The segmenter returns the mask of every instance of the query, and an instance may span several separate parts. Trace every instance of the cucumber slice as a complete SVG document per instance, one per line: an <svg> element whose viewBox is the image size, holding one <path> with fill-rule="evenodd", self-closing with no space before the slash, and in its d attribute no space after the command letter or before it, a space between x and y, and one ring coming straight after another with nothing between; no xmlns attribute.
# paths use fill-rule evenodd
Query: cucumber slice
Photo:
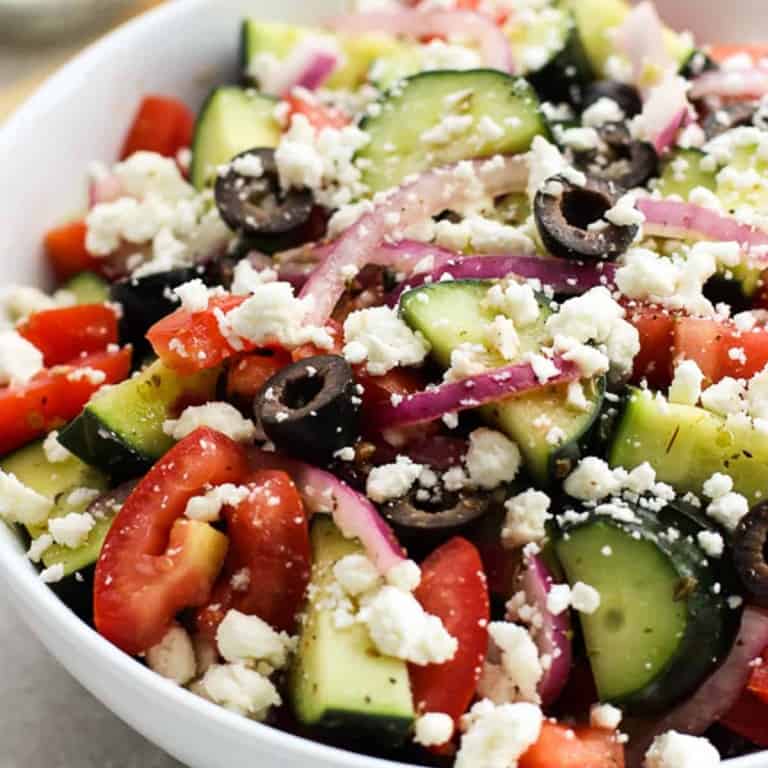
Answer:
<svg viewBox="0 0 768 768"><path fill-rule="evenodd" d="M600 379L586 385L584 389L591 407L585 413L567 406L567 385L550 386L497 404L485 406L480 411L484 419L502 430L516 441L525 460L527 469L538 484L548 487L563 479L582 455L582 447L590 436L599 416L604 392L604 381ZM483 303L492 281L448 281L428 285L408 292L401 298L400 309L403 318L410 327L418 331L430 342L432 358L445 369L450 366L451 352L462 343L487 345L486 328L498 313L487 309ZM518 330L520 341L520 356L539 351L549 339L544 326L550 312L547 300L542 296L540 300L540 317L536 323ZM562 429L566 437L553 445L546 438L553 426ZM492 368L507 364L489 350L486 364Z"/></svg>
<svg viewBox="0 0 768 768"><path fill-rule="evenodd" d="M573 15L569 9L549 7L534 15L531 23L521 23L516 19L507 27L506 32L511 44L515 61L521 62L523 75L527 77L542 99L554 102L578 102L582 87L595 77Z"/></svg>
<svg viewBox="0 0 768 768"><path fill-rule="evenodd" d="M698 149L676 149L662 164L661 175L657 185L658 191L664 196L678 195L686 201L693 188L702 187L714 192L717 186L715 171L702 170L701 164L706 155Z"/></svg>
<svg viewBox="0 0 768 768"><path fill-rule="evenodd" d="M746 496L752 504L764 498L768 484L768 435L751 427L738 424L727 425L725 419L701 408L668 403L647 391L631 389L609 452L611 466L621 466L630 470L647 460L656 471L658 479L673 485L678 492L701 493L704 482L716 472L726 473L734 480L734 490Z"/></svg>
<svg viewBox="0 0 768 768"><path fill-rule="evenodd" d="M73 457L63 462L51 463L46 457L42 441L36 441L5 457L0 464L3 471L14 474L25 485L53 501L55 505L51 513L51 518L73 513L84 513L89 505L88 501L72 504L68 502L69 495L78 488L87 488L105 491L109 488L109 479L105 474ZM68 576L93 564L97 558L112 521L112 516L97 520L85 543L75 549L53 544L43 554L43 564L48 567L59 564L64 565L64 575ZM47 526L27 526L30 537L36 538L47 531Z"/></svg>
<svg viewBox="0 0 768 768"><path fill-rule="evenodd" d="M92 399L81 414L59 436L60 442L79 458L119 479L135 477L145 471L172 446L174 440L163 432L163 421L177 415L185 406L214 399L220 369L207 370L190 376L182 376L157 361L138 375L101 393Z"/></svg>
<svg viewBox="0 0 768 768"><path fill-rule="evenodd" d="M636 522L621 522L607 516L590 514L584 522L565 523L557 533L554 548L570 584L582 581L600 592L601 605L593 615L579 614L590 663L601 701L614 701L630 714L658 713L687 696L707 677L720 659L728 652L739 613L728 608L726 601L733 575L717 560L707 560L696 542L697 533L709 528L671 505L656 514L637 506L633 507ZM680 536L670 536L668 530L675 529Z"/></svg>
<svg viewBox="0 0 768 768"><path fill-rule="evenodd" d="M93 304L105 302L109 300L109 283L96 273L87 271L79 274L75 276L61 286L62 289L73 294L77 304Z"/></svg>
<svg viewBox="0 0 768 768"><path fill-rule="evenodd" d="M241 67L246 79L253 80L250 70L258 54L269 54L280 60L286 59L297 44L310 37L321 37L335 41L343 52L343 61L323 86L330 89L355 90L367 81L373 62L379 58L394 59L398 53L406 47L388 35L365 34L358 37L335 35L323 30L286 24L245 19L241 29Z"/></svg>
<svg viewBox="0 0 768 768"><path fill-rule="evenodd" d="M261 147L274 148L279 143L281 131L273 112L277 102L270 97L234 86L224 86L214 90L205 102L197 119L192 151L191 179L196 188L201 189L213 178L219 166L228 162L236 155L248 149Z"/></svg>
<svg viewBox="0 0 768 768"><path fill-rule="evenodd" d="M606 75L605 66L608 59L617 53L610 34L611 30L622 24L630 10L631 6L626 0L566 0L566 5L573 11L587 55L595 72L602 76ZM664 32L665 46L671 57L683 67L689 60L694 50L693 43L689 35L678 34L665 27Z"/></svg>
<svg viewBox="0 0 768 768"><path fill-rule="evenodd" d="M330 730L341 729L387 747L397 747L407 738L415 718L407 668L403 661L378 654L371 642L366 629L358 623L342 630L335 625L333 609L326 606L328 589L334 581L332 566L346 555L363 553L357 542L345 538L328 518L322 516L314 522L312 530L313 570L310 602L305 615L293 667L290 672L289 693L292 706L299 721L307 725Z"/></svg>
<svg viewBox="0 0 768 768"><path fill-rule="evenodd" d="M406 79L383 97L375 116L369 115L362 122L360 127L370 135L371 141L357 154L363 168L362 180L373 193L399 185L406 176L437 166L467 159L528 151L534 136L547 133L546 124L539 110L539 102L534 90L523 78L513 78L496 70L471 70L467 71L437 71L420 74ZM467 129L441 141L426 143L425 134L433 129L437 131L449 116L467 118ZM480 127L482 118L490 119L501 133L498 138L489 138Z"/></svg>

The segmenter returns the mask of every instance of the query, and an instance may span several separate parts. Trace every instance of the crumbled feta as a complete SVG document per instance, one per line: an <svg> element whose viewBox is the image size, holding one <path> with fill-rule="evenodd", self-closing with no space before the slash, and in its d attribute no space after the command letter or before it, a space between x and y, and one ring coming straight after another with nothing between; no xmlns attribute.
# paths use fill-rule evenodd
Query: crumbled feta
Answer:
<svg viewBox="0 0 768 768"><path fill-rule="evenodd" d="M20 482L15 475L0 470L0 518L10 523L19 523L29 526L39 526L46 522L53 507L53 502Z"/></svg>
<svg viewBox="0 0 768 768"><path fill-rule="evenodd" d="M455 222L447 219L436 222L428 231L408 233L413 239L429 241L433 239L437 245L456 251L471 251L479 253L486 253L496 251L515 251L523 253L535 253L535 244L523 228L503 223L470 211L461 221Z"/></svg>
<svg viewBox="0 0 768 768"><path fill-rule="evenodd" d="M730 377L725 377L718 382L705 389L702 393L701 400L703 407L712 412L723 416L740 413L744 407L743 397L745 393L744 382Z"/></svg>
<svg viewBox="0 0 768 768"><path fill-rule="evenodd" d="M657 737L646 754L644 768L717 768L721 763L721 759L717 750L706 738L687 735L671 731Z"/></svg>
<svg viewBox="0 0 768 768"><path fill-rule="evenodd" d="M530 354L528 358L534 373L541 384L545 384L551 379L557 376L560 372L558 368L550 358L540 354Z"/></svg>
<svg viewBox="0 0 768 768"><path fill-rule="evenodd" d="M235 295L250 295L256 288L267 283L276 282L278 278L278 274L274 269L268 268L260 270L256 270L248 259L246 258L239 261L234 269L231 289L231 293Z"/></svg>
<svg viewBox="0 0 768 768"><path fill-rule="evenodd" d="M628 251L624 258L623 265L617 270L615 278L616 284L620 291L629 298L641 299L650 298L660 299L671 296L676 292L678 283L680 278L678 269L671 260L663 257L646 248L633 248Z"/></svg>
<svg viewBox="0 0 768 768"><path fill-rule="evenodd" d="M0 386L17 385L27 383L39 372L43 369L43 356L41 351L15 331L7 330L0 332Z"/></svg>
<svg viewBox="0 0 768 768"><path fill-rule="evenodd" d="M333 342L326 330L309 325L303 322L312 305L312 298L301 299L294 296L293 286L286 282L269 282L252 286L250 296L240 305L225 315L226 325L236 339L241 338L258 345L270 340L278 340L285 346L291 348L310 342L329 349Z"/></svg>
<svg viewBox="0 0 768 768"><path fill-rule="evenodd" d="M647 462L643 462L628 473L623 482L623 486L631 492L640 495L648 492L652 490L656 484L656 473L652 466Z"/></svg>
<svg viewBox="0 0 768 768"><path fill-rule="evenodd" d="M544 186L545 182L555 176L563 176L576 185L583 186L586 182L586 175L570 166L558 148L541 136L536 136L533 141L529 156L529 177L527 190L530 201L534 200L539 190Z"/></svg>
<svg viewBox="0 0 768 768"><path fill-rule="evenodd" d="M500 432L486 428L480 428L470 433L470 445L466 458L466 464L470 480L478 487L489 489L494 488L503 483L512 481L516 477L521 465L521 455L517 445Z"/></svg>
<svg viewBox="0 0 768 768"><path fill-rule="evenodd" d="M768 419L768 366L751 378L748 383L747 400L747 404L750 416L756 419Z"/></svg>
<svg viewBox="0 0 768 768"><path fill-rule="evenodd" d="M27 552L28 559L36 563L40 561L43 555L54 543L53 537L49 534L43 534L32 540L32 541Z"/></svg>
<svg viewBox="0 0 768 768"><path fill-rule="evenodd" d="M487 351L483 345L464 342L451 350L451 364L444 376L445 381L457 381L477 375L487 370L488 357Z"/></svg>
<svg viewBox="0 0 768 768"><path fill-rule="evenodd" d="M421 570L417 564L411 560L403 560L398 564L390 568L385 575L386 581L388 584L405 592L414 592L421 582Z"/></svg>
<svg viewBox="0 0 768 768"><path fill-rule="evenodd" d="M733 490L734 484L732 478L728 475L722 473L716 472L707 480L703 483L703 494L709 498L714 500L722 497L729 493Z"/></svg>
<svg viewBox="0 0 768 768"><path fill-rule="evenodd" d="M393 368L403 365L416 365L422 363L429 352L429 345L420 334L413 332L390 307L380 306L352 312L344 322L345 356L349 345L354 344L353 357L357 362L358 355L354 353L360 345L364 348L368 371L373 375L383 375Z"/></svg>
<svg viewBox="0 0 768 768"><path fill-rule="evenodd" d="M419 47L421 55L421 71L450 70L461 71L475 69L482 66L482 58L476 50L463 45L437 39Z"/></svg>
<svg viewBox="0 0 768 768"><path fill-rule="evenodd" d="M519 283L513 280L508 280L494 284L489 290L486 296L485 303L491 308L502 312L510 318L516 327L522 327L533 323L539 318L540 308L533 288L526 283Z"/></svg>
<svg viewBox="0 0 768 768"><path fill-rule="evenodd" d="M237 442L250 442L256 437L256 429L252 421L243 417L241 413L233 406L224 402L212 402L199 406L191 406L186 408L177 420L166 420L163 425L163 431L176 440L180 440L186 437L200 427L208 427L224 434Z"/></svg>
<svg viewBox="0 0 768 768"><path fill-rule="evenodd" d="M529 543L541 541L546 535L546 522L552 517L549 513L550 499L544 492L529 489L505 502L506 518L501 534L505 547L515 548L524 546Z"/></svg>
<svg viewBox="0 0 768 768"><path fill-rule="evenodd" d="M73 454L66 449L58 440L59 431L55 430L47 435L43 443L43 448L47 461L51 463L61 463L66 461L73 457Z"/></svg>
<svg viewBox="0 0 768 768"><path fill-rule="evenodd" d="M742 518L748 514L749 510L749 505L747 500L743 495L733 492L729 492L713 500L706 509L707 515L731 531L735 530Z"/></svg>
<svg viewBox="0 0 768 768"><path fill-rule="evenodd" d="M451 740L454 730L454 723L452 718L445 713L427 712L419 717L416 721L415 726L415 730L414 741L424 747L439 746L447 743Z"/></svg>
<svg viewBox="0 0 768 768"><path fill-rule="evenodd" d="M502 315L498 315L486 328L486 333L489 345L493 349L497 350L502 358L509 361L514 360L518 357L520 350L520 340L514 322L510 319Z"/></svg>
<svg viewBox="0 0 768 768"><path fill-rule="evenodd" d="M547 598L546 606L548 611L552 614L556 616L560 615L569 609L571 604L571 590L569 584L556 584L551 586Z"/></svg>
<svg viewBox="0 0 768 768"><path fill-rule="evenodd" d="M618 708L609 704L596 704L591 707L590 714L590 724L592 727L610 731L616 730L619 726L623 717L622 711Z"/></svg>
<svg viewBox="0 0 768 768"><path fill-rule="evenodd" d="M708 557L717 558L722 556L724 549L724 541L721 535L715 532L706 530L698 533L697 538L698 544Z"/></svg>
<svg viewBox="0 0 768 768"><path fill-rule="evenodd" d="M16 321L23 319L34 313L64 306L72 306L75 302L75 297L71 292L63 290L58 291L51 297L34 286L17 285L8 287L4 300L6 312L11 320Z"/></svg>
<svg viewBox="0 0 768 768"><path fill-rule="evenodd" d="M295 642L284 632L279 633L257 616L244 614L231 608L217 629L216 638L219 651L224 659L232 663L248 663L265 662L273 670L280 670L286 667Z"/></svg>
<svg viewBox="0 0 768 768"><path fill-rule="evenodd" d="M398 456L395 463L374 467L369 474L366 485L367 496L372 500L378 503L382 503L388 500L402 497L407 493L419 477L424 469L423 465L414 463L408 456Z"/></svg>
<svg viewBox="0 0 768 768"><path fill-rule="evenodd" d="M539 707L528 703L503 704L496 707L490 700L482 700L473 706L469 713L462 720L462 726L465 731L455 763L455 768L477 768L481 766L489 768L516 768L518 760L539 738L543 721L543 715Z"/></svg>
<svg viewBox="0 0 768 768"><path fill-rule="evenodd" d="M625 114L617 102L607 97L602 97L582 112L582 125L589 127L598 127L608 123L622 122L625 118Z"/></svg>
<svg viewBox="0 0 768 768"><path fill-rule="evenodd" d="M380 572L367 556L359 554L352 554L344 557L335 563L333 570L334 577L347 595L355 597L380 587L382 582Z"/></svg>
<svg viewBox="0 0 768 768"><path fill-rule="evenodd" d="M363 604L357 619L367 626L372 641L380 653L402 659L418 665L441 664L453 658L458 648L458 643L446 630L439 618L426 613L412 594L386 584Z"/></svg>
<svg viewBox="0 0 768 768"><path fill-rule="evenodd" d="M156 673L182 686L186 685L197 676L197 667L194 647L188 632L179 625L173 624L159 643L146 651L146 659L148 666Z"/></svg>
<svg viewBox="0 0 768 768"><path fill-rule="evenodd" d="M233 484L223 484L208 491L203 495L190 497L185 509L185 516L190 519L201 522L216 522L219 518L221 510L224 506L235 507L242 503L251 493L251 489L246 486L237 486Z"/></svg>
<svg viewBox="0 0 768 768"><path fill-rule="evenodd" d="M669 402L678 404L694 406L698 403L701 393L704 376L697 363L691 360L684 360L677 364L669 391Z"/></svg>
<svg viewBox="0 0 768 768"><path fill-rule="evenodd" d="M209 298L209 294L207 286L203 283L201 279L197 278L174 288L173 292L181 301L181 308L191 313L202 312L208 308Z"/></svg>
<svg viewBox="0 0 768 768"><path fill-rule="evenodd" d="M589 615L593 614L599 609L601 601L600 595L598 591L592 587L581 582L576 582L571 589L571 606L577 611Z"/></svg>
<svg viewBox="0 0 768 768"><path fill-rule="evenodd" d="M87 539L96 522L93 516L89 512L77 513L73 512L64 516L51 518L48 525L50 533L57 544L73 549L80 547Z"/></svg>
<svg viewBox="0 0 768 768"><path fill-rule="evenodd" d="M487 661L478 686L479 695L499 704L521 701L540 703L537 687L544 674L537 647L528 630L521 626L507 622L494 622L488 625L489 635L500 654L501 664L495 664Z"/></svg>
<svg viewBox="0 0 768 768"><path fill-rule="evenodd" d="M470 115L456 115L448 114L441 121L431 128L421 134L421 139L425 144L430 145L442 146L451 143L468 132L474 123L474 117Z"/></svg>
<svg viewBox="0 0 768 768"><path fill-rule="evenodd" d="M279 706L282 702L281 698L272 682L266 677L242 664L229 664L221 665L215 664L208 669L202 679L193 688L198 694L231 711L258 720L264 720L272 706Z"/></svg>
<svg viewBox="0 0 768 768"><path fill-rule="evenodd" d="M590 456L581 460L576 468L567 478L564 484L564 491L571 496L586 501L598 501L617 492L621 488L621 483L612 469L608 466L606 462L596 457Z"/></svg>
<svg viewBox="0 0 768 768"><path fill-rule="evenodd" d="M577 152L587 152L598 148L600 141L597 131L592 127L571 127L560 131L556 134L561 144Z"/></svg>
<svg viewBox="0 0 768 768"><path fill-rule="evenodd" d="M58 583L64 578L65 570L62 563L58 563L45 569L40 574L40 578L43 583L49 584Z"/></svg>

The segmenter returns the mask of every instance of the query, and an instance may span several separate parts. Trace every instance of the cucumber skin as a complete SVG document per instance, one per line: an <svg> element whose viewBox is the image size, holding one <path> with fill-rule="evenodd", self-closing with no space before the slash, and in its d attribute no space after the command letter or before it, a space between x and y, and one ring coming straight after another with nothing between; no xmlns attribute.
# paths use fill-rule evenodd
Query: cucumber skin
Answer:
<svg viewBox="0 0 768 768"><path fill-rule="evenodd" d="M674 502L655 515L639 508L633 509L640 520L640 524L620 523L604 516L592 516L586 523L552 527L555 551L568 534L583 525L590 525L597 521L642 538L655 544L673 566L680 579L691 578L696 579L697 587L688 598L687 623L685 633L676 652L653 680L643 688L611 700L631 715L654 715L670 708L691 694L729 651L738 630L741 612L727 607L726 598L739 592L738 582L729 554L719 562L711 559L704 565L705 557L696 543L697 532L714 529L692 509L681 502ZM680 531L680 537L675 543L659 535L672 526ZM717 596L711 590L715 583L720 583L722 588Z"/></svg>

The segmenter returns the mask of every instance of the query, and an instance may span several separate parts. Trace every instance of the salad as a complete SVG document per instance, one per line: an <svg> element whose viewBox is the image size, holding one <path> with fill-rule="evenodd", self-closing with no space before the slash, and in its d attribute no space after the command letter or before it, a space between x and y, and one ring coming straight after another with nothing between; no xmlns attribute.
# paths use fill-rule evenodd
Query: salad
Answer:
<svg viewBox="0 0 768 768"><path fill-rule="evenodd" d="M110 642L155 672L234 713L323 742L416 764L484 768L713 768L723 759L768 747L768 297L768 46L702 46L664 26L651 3L616 0L430 0L402 5L382 0L314 28L244 20L240 42L241 81L215 88L196 115L171 95L146 95L115 163L88 169L89 210L44 236L56 293L17 285L6 300L13 327L0 333L0 516L25 535L42 580Z"/></svg>

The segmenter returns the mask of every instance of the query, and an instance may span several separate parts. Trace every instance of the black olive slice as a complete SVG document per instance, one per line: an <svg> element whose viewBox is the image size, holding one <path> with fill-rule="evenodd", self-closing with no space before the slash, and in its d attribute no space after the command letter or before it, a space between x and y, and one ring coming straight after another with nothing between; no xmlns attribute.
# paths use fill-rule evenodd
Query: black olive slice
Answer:
<svg viewBox="0 0 768 768"><path fill-rule="evenodd" d="M659 169L659 157L652 144L632 139L627 127L621 123L609 123L599 128L598 132L605 149L601 154L591 153L577 162L578 167L587 172L589 176L627 190L642 186L650 179L658 175Z"/></svg>
<svg viewBox="0 0 768 768"><path fill-rule="evenodd" d="M283 235L304 225L310 218L314 205L313 193L307 189L281 190L274 151L270 149L251 149L238 155L229 165L226 172L217 177L215 187L215 199L220 215L229 228L244 235L256 237L266 235ZM238 172L238 161L250 161L255 165L260 161L262 172L260 176Z"/></svg>
<svg viewBox="0 0 768 768"><path fill-rule="evenodd" d="M704 119L703 128L708 139L714 138L736 127L751 126L758 108L754 103L746 102L738 102L713 111Z"/></svg>
<svg viewBox="0 0 768 768"><path fill-rule="evenodd" d="M282 453L318 464L324 464L331 461L335 452L356 442L359 436L359 399L356 395L356 385L351 367L342 356L326 355L309 358L285 367L267 381L254 403L255 416L268 437Z"/></svg>
<svg viewBox="0 0 768 768"><path fill-rule="evenodd" d="M614 260L628 249L639 231L636 225L619 226L600 219L616 204L617 196L610 185L596 180L589 180L585 186L577 186L563 177L550 178L536 196L534 203L534 215L543 244L552 255L564 258L587 261ZM589 228L594 222L599 222L599 227Z"/></svg>
<svg viewBox="0 0 768 768"><path fill-rule="evenodd" d="M734 534L732 542L734 564L742 582L757 603L764 607L768 607L768 563L766 559L768 552L768 502L764 502L754 507L741 521Z"/></svg>
<svg viewBox="0 0 768 768"><path fill-rule="evenodd" d="M606 98L615 101L624 113L626 118L634 117L642 111L642 99L637 89L633 86L621 82L610 80L599 80L592 83L585 88L582 100L582 111L587 109L602 98Z"/></svg>

